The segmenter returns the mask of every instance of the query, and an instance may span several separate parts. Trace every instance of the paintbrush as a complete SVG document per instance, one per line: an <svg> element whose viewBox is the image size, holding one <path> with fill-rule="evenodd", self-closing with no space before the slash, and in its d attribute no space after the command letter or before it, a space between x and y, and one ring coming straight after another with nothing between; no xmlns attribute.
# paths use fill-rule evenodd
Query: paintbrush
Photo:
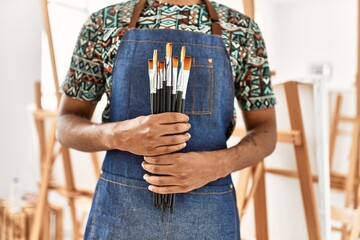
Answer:
<svg viewBox="0 0 360 240"><path fill-rule="evenodd" d="M165 63L164 61L160 61L159 63L160 71L161 90L160 93L161 97L160 104L161 102L160 108L161 106L161 113L165 112L166 110L166 82Z"/></svg>
<svg viewBox="0 0 360 240"><path fill-rule="evenodd" d="M156 92L156 87L155 89L155 93L153 87L154 81L154 77L153 72L154 72L153 68L154 64L153 65L153 60L148 60L148 69L149 73L150 89L150 101L151 109L151 113L154 114L154 96Z"/></svg>
<svg viewBox="0 0 360 240"><path fill-rule="evenodd" d="M186 58L185 56L184 66L184 70L182 75L183 87L182 91L183 91L181 102L181 112L184 113L185 113L185 102L187 90L188 83L190 72L190 70L192 62L192 58L187 56Z"/></svg>
<svg viewBox="0 0 360 240"><path fill-rule="evenodd" d="M171 98L172 108L172 112L175 112L176 110L176 103L177 85L178 67L178 57L173 57L173 66L172 83L172 93Z"/></svg>
<svg viewBox="0 0 360 240"><path fill-rule="evenodd" d="M161 111L160 103L161 101L161 84L162 82L160 78L161 68L160 70L159 62L157 62L157 70L156 87L157 88L156 95L156 109L157 109L156 113L160 113Z"/></svg>
<svg viewBox="0 0 360 240"><path fill-rule="evenodd" d="M158 73L157 75L158 69L158 52L159 51L155 50L153 52L153 57L152 61L153 65L153 73L151 89L152 100L153 108L153 114L156 113L158 113L157 94L157 85Z"/></svg>
<svg viewBox="0 0 360 240"><path fill-rule="evenodd" d="M165 108L166 106L166 112L171 112L172 108L171 99L172 89L172 73L173 69L172 64L172 53L173 47L172 43L167 43L166 46L166 64L165 68L166 72L166 82L165 93L166 103Z"/></svg>
<svg viewBox="0 0 360 240"><path fill-rule="evenodd" d="M183 77L182 77L184 70L184 64L186 53L186 48L184 45L181 50L181 59L180 63L181 63L179 75L178 79L177 90L176 110L176 112L181 112L182 108L181 103L182 103L183 85Z"/></svg>

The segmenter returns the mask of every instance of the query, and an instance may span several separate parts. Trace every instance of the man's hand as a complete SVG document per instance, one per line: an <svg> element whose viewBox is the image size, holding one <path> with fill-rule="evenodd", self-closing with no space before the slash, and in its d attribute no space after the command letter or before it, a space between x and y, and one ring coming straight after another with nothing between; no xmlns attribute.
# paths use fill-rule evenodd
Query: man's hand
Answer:
<svg viewBox="0 0 360 240"><path fill-rule="evenodd" d="M217 158L215 152L191 152L187 153L178 153L153 157L144 157L144 161L142 164L143 169L151 174L144 174L144 179L150 184L149 189L151 191L162 194L179 193L185 193L201 187L212 181L213 181L221 177L219 171L223 171L220 166L221 162ZM156 175L164 175L162 176L154 176Z"/></svg>
<svg viewBox="0 0 360 240"><path fill-rule="evenodd" d="M190 139L190 135L186 132L190 129L189 118L187 115L179 113L163 113L154 115L137 117L137 118L121 122L122 124L112 123L113 127L111 139L111 148L127 151L138 155L147 156L154 156L172 153L181 150L186 146L186 142Z"/></svg>
<svg viewBox="0 0 360 240"><path fill-rule="evenodd" d="M64 145L84 152L105 151L116 149L126 151L143 156L152 156L172 153L183 149L190 138L190 134L185 133L190 129L189 118L187 115L180 113L166 113L147 116L141 116L131 120L99 124L90 122L95 109L96 105L89 102L73 99L64 94L62 97L57 120L57 139Z"/></svg>

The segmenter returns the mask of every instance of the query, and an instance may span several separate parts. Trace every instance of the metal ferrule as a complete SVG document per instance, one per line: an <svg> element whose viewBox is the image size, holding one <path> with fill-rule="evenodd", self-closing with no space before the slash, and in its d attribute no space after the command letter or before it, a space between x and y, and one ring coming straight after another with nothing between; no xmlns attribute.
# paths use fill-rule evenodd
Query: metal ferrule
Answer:
<svg viewBox="0 0 360 240"><path fill-rule="evenodd" d="M182 91L183 89L183 69L180 69L179 75L178 78L177 87L177 91Z"/></svg>
<svg viewBox="0 0 360 240"><path fill-rule="evenodd" d="M177 80L178 70L177 68L173 68L172 83L173 88L172 90L172 94L176 94L177 90Z"/></svg>
<svg viewBox="0 0 360 240"><path fill-rule="evenodd" d="M152 78L151 76L150 89L151 93L156 93L157 75L157 68L155 67L156 68L152 70L151 74Z"/></svg>
<svg viewBox="0 0 360 240"><path fill-rule="evenodd" d="M164 72L165 71L161 70L160 71L159 77L160 89L163 89L164 73Z"/></svg>
<svg viewBox="0 0 360 240"><path fill-rule="evenodd" d="M167 58L169 59L166 59L166 84L169 88L171 86L172 82L172 58Z"/></svg>
<svg viewBox="0 0 360 240"><path fill-rule="evenodd" d="M185 70L183 72L183 77L182 75L183 81L183 87L182 85L183 89L182 87L183 91L183 95L182 98L185 99L186 99L186 96L188 83L190 72L191 71Z"/></svg>

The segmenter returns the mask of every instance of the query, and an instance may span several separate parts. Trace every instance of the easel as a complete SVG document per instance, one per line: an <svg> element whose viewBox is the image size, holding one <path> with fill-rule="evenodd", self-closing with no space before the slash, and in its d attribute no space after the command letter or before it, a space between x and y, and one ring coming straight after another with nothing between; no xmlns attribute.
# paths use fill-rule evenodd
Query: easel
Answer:
<svg viewBox="0 0 360 240"><path fill-rule="evenodd" d="M31 240L38 240L39 238L42 225L48 228L49 223L48 219L44 219L44 214L47 204L48 206L47 198L49 190L55 190L68 199L71 213L73 230L73 239L80 239L80 224L77 219L76 212L76 199L79 197L86 197L91 199L94 192L78 189L76 188L73 173L69 149L57 143L55 135L56 127L56 111L48 111L43 109L41 103L41 86L39 81L35 85L36 104L37 108L34 114L34 117L39 139L40 151L41 180L39 197L36 207L36 212L31 234ZM47 0L41 0L45 30L47 34L53 73L54 83L56 91L57 105L59 105L60 97L58 77L55 56L54 48L49 16ZM51 177L53 165L58 155L61 155L63 162L66 184L63 186L51 181ZM100 165L96 153L92 153L91 156L96 177L100 175ZM50 129L46 138L45 123L50 122Z"/></svg>
<svg viewBox="0 0 360 240"><path fill-rule="evenodd" d="M300 181L303 202L305 210L305 214L308 232L308 236L310 240L317 240L321 239L320 234L320 226L318 213L316 204L308 151L303 123L298 90L298 82L288 82L284 84L291 126L291 131L278 132L278 141L293 144L295 152L298 172L293 172L277 169L266 169L263 161L255 166L240 171L240 174L237 186L237 194L239 215L241 220L248 207L250 200L254 199L255 222L256 236L258 240L268 240L267 212L266 205L265 178L265 172L287 176L297 176ZM245 13L253 19L255 15L254 6L254 0L243 0ZM247 196L247 188L251 174L253 176L252 181L252 186ZM235 135L240 136L244 136L244 131L236 129Z"/></svg>
<svg viewBox="0 0 360 240"><path fill-rule="evenodd" d="M343 97L341 93L337 93L336 96L334 113L332 117L332 122L330 138L330 166L333 167L334 157L334 152L336 144L336 139L341 133L339 129L339 123L348 123L353 125L352 142L350 152L348 174L345 175L337 173L331 168L330 170L332 186L345 192L345 209L336 209L334 217L339 216L343 212L347 213L353 211L353 213L358 212L360 191L359 175L360 157L359 149L360 139L360 1L358 1L358 57L357 70L356 83L353 87L357 90L355 91L356 97L356 114L352 117L342 115L341 112ZM347 226L349 222L343 221L345 225L340 229L334 229L342 231L342 240L345 240L348 234Z"/></svg>
<svg viewBox="0 0 360 240"><path fill-rule="evenodd" d="M317 206L315 198L312 173L311 172L309 155L307 147L307 142L303 124L298 88L298 82L292 81L283 84L284 89L286 96L291 127L291 131L278 131L278 142L286 143L293 145L296 157L297 171L292 171L265 167L263 162L258 164L250 173L254 172L252 180L253 183L247 195L247 184L241 182L243 178L249 181L250 175L239 178L238 191L238 205L240 218L245 214L251 200L254 199L255 216L256 236L258 240L268 239L267 216L266 212L265 179L265 173L270 173L290 177L295 177L299 178L301 188L309 239L320 240L320 227ZM234 135L239 136L244 136L245 132L237 128ZM239 174L245 174L241 172ZM260 223L266 225L260 225Z"/></svg>

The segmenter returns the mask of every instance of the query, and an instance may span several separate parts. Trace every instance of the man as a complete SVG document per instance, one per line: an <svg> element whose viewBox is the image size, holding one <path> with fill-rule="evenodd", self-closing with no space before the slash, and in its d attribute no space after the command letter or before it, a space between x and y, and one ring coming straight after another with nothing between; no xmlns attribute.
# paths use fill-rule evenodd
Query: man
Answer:
<svg viewBox="0 0 360 240"><path fill-rule="evenodd" d="M275 99L271 90L270 74L265 46L261 33L255 22L244 15L223 5L206 1L192 0L130 1L107 7L93 14L82 29L74 52L70 69L62 87L63 93L59 112L57 137L62 144L81 151L108 151L102 168L103 172L96 189L93 204L86 231L85 238L150 239L202 239L207 237L213 239L240 239L235 200L230 174L257 163L273 151L276 143ZM165 40L187 46L194 61L189 83L191 90L185 113L166 113L150 115L145 75L135 71L146 73L147 60L154 48L160 47ZM150 192L165 194L174 193L178 195L174 215L169 211L165 223L156 216L157 209L147 204L151 198ZM238 144L230 148L226 148L226 140L231 134L235 124L236 116L232 105L234 96L238 99L248 133ZM103 113L103 124L90 122L96 106L103 93L107 93L108 103ZM217 26L221 26L220 39L215 33ZM136 30L128 30L131 24L136 26ZM210 96L200 100L198 96ZM207 56L201 54L210 50Z"/></svg>

